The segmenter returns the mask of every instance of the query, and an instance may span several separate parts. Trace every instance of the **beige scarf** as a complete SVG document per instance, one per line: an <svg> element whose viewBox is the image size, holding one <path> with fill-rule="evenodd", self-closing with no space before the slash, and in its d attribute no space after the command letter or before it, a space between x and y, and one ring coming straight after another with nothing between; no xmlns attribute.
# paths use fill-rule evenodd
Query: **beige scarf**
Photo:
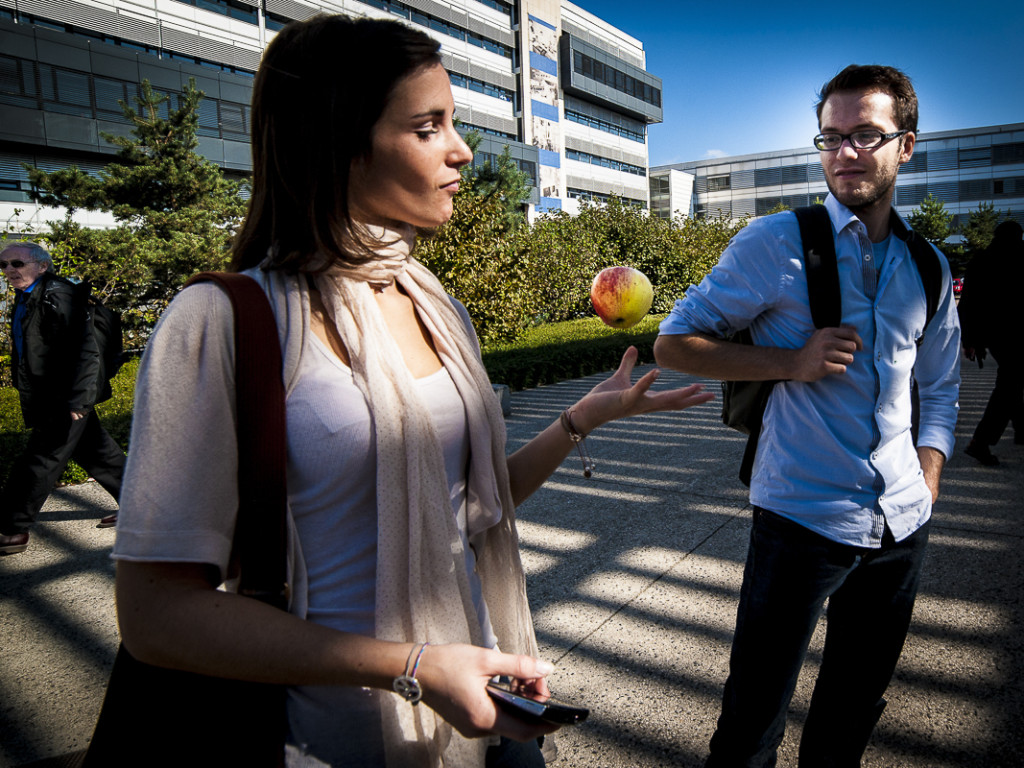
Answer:
<svg viewBox="0 0 1024 768"><path fill-rule="evenodd" d="M378 546L375 622L377 638L390 641L482 644L482 633L464 565L464 549L450 503L442 450L431 416L418 397L414 381L373 297L373 288L395 281L409 295L465 405L470 442L467 502L467 526L494 631L504 651L536 655L537 648L526 595L505 454L506 433L500 407L479 357L475 341L436 277L410 256L415 232L366 227L378 242L380 259L358 267L334 267L316 277L316 286L349 354L355 381L369 404L376 435L377 464ZM419 766L460 768L483 765L487 739L464 739L428 707L411 705L392 692L381 695L384 738L389 768Z"/></svg>

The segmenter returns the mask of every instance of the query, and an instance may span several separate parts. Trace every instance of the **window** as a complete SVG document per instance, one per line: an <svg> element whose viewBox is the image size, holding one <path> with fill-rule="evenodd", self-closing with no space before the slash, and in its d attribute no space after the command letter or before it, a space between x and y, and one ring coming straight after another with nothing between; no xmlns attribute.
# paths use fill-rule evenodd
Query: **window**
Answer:
<svg viewBox="0 0 1024 768"><path fill-rule="evenodd" d="M102 77L94 76L93 81L95 92L95 103L98 116L108 119L126 119L118 101L126 101L130 106L134 106L132 99L137 93L137 88L127 82Z"/></svg>
<svg viewBox="0 0 1024 768"><path fill-rule="evenodd" d="M647 209L647 205L646 201L609 194L600 193L577 188L567 188L567 194L570 199L577 199L586 201L606 203L610 201L612 197L618 197L623 204L635 207Z"/></svg>
<svg viewBox="0 0 1024 768"><path fill-rule="evenodd" d="M230 134L237 134L243 137L247 137L249 133L248 122L248 117L249 107L245 105L230 102L220 101L221 125L223 132L227 137Z"/></svg>
<svg viewBox="0 0 1024 768"><path fill-rule="evenodd" d="M449 72L450 80L453 85L465 88L509 102L514 102L514 93L507 89L484 82L484 81L469 77L453 72Z"/></svg>
<svg viewBox="0 0 1024 768"><path fill-rule="evenodd" d="M732 189L731 188L731 179L729 174L710 177L708 177L707 184L707 191L712 192Z"/></svg>
<svg viewBox="0 0 1024 768"><path fill-rule="evenodd" d="M567 159L574 160L604 167L621 172L642 176L646 176L646 170L642 167L600 156L582 152L575 150L567 149L565 155Z"/></svg>
<svg viewBox="0 0 1024 768"><path fill-rule="evenodd" d="M660 90L611 66L596 60L577 50L573 50L573 63L574 71L584 76L609 86L619 91L657 107L661 107L661 94Z"/></svg>
<svg viewBox="0 0 1024 768"><path fill-rule="evenodd" d="M480 3L505 14L511 16L511 9L506 5L496 0L476 0Z"/></svg>
<svg viewBox="0 0 1024 768"><path fill-rule="evenodd" d="M511 48L499 42L483 37L476 33L428 13L424 12L397 0L360 0L365 4L387 11L399 17L411 20L415 23L440 33L468 42L473 45L510 59L514 58ZM495 3L495 7L501 4Z"/></svg>
<svg viewBox="0 0 1024 768"><path fill-rule="evenodd" d="M645 143L645 136L642 130L632 130L626 127L616 125L609 122L574 111L567 108L565 112L566 119L593 128L615 135L616 135L641 143Z"/></svg>
<svg viewBox="0 0 1024 768"><path fill-rule="evenodd" d="M258 17L256 8L233 0L178 0L195 7L217 13L252 24L258 24Z"/></svg>
<svg viewBox="0 0 1024 768"><path fill-rule="evenodd" d="M19 106L110 121L127 122L118 101L126 102L132 108L136 107L134 99L140 92L139 83L99 76L46 64L38 65L39 85L38 92L35 83L36 64L32 61L0 55L0 104ZM204 97L198 104L199 135L240 140L248 139L250 124L248 105ZM157 88L156 92L167 93L169 99L158 107L159 116L166 119L179 102L180 94Z"/></svg>

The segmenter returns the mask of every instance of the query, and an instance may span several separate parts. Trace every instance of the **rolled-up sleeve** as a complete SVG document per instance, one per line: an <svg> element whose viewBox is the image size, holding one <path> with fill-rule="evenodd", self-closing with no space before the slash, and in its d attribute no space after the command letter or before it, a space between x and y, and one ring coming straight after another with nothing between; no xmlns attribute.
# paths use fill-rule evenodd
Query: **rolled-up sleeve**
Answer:
<svg viewBox="0 0 1024 768"><path fill-rule="evenodd" d="M777 303L788 272L785 262L799 249L799 243L793 243L793 234L790 230L796 228L795 217L775 216L757 220L749 224L736 234L714 268L699 284L690 288L684 298L676 301L672 310L659 326L660 335L675 335L695 332L724 337L749 326L763 312Z"/></svg>

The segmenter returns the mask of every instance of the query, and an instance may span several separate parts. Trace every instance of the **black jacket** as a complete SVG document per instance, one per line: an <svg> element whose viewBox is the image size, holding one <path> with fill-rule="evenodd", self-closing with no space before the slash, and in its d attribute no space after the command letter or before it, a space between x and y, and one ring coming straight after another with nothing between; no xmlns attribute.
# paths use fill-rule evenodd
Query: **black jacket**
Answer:
<svg viewBox="0 0 1024 768"><path fill-rule="evenodd" d="M12 335L11 366L13 383L20 396L24 420L29 427L61 412L86 411L98 401L100 357L89 314L86 290L57 275L48 272L43 274L33 290L29 293L21 326L23 335L22 354L18 356L13 337L13 315L18 301L11 308ZM23 296L18 291L17 300Z"/></svg>

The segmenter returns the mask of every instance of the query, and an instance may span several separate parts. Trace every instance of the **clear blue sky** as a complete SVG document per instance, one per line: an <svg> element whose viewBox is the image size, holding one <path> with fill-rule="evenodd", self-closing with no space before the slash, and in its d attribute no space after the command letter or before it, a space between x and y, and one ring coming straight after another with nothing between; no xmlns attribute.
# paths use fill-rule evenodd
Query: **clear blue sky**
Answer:
<svg viewBox="0 0 1024 768"><path fill-rule="evenodd" d="M917 3L875 2L790 2L786 0L718 0L710 3L687 0L573 0L576 4L644 42L649 72L663 79L664 122L649 128L650 165L811 146L817 127L813 107L818 89L847 64L889 64L900 68L912 78L920 100L920 133L1024 121L1024 4L1018 0L933 1Z"/></svg>

